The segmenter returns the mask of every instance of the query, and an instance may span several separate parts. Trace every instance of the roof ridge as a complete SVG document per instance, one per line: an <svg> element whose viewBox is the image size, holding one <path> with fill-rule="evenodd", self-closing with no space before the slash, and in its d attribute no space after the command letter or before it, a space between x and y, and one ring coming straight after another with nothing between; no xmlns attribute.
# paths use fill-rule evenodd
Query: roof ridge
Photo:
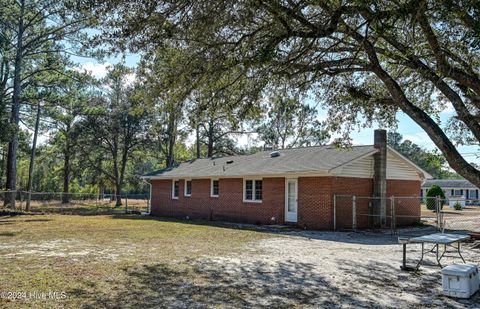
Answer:
<svg viewBox="0 0 480 309"><path fill-rule="evenodd" d="M261 150L253 153L247 154L238 154L218 157L196 158L191 158L191 159L176 163L179 164L187 163L200 160L212 160L229 158L240 157L245 157L255 155L261 153L269 153L275 151L280 151L278 152L285 151L302 149L321 148L325 148L333 146L335 146L335 144L326 144L328 145L323 145L307 146L287 148L279 149ZM352 148L373 147L373 143L372 145L354 145L350 147L334 147L337 149L344 149L346 150L350 148Z"/></svg>
<svg viewBox="0 0 480 309"><path fill-rule="evenodd" d="M221 176L228 175L247 175L255 173L268 174L275 174L289 172L301 172L322 171L326 173L333 168L343 165L365 155L369 155L376 151L372 145L361 145L346 147L342 147L335 144L322 145L282 149L279 150L283 155L276 159L271 159L269 154L273 150L260 150L254 153L248 154L233 155L214 158L199 158L177 163L173 168L167 168L147 174L152 177L162 175L166 176L169 175L173 177L199 175Z"/></svg>
<svg viewBox="0 0 480 309"><path fill-rule="evenodd" d="M280 149L264 150L262 150L266 152L271 151L269 152L274 151L293 150L299 149L318 148L336 146L336 144L331 143L333 144L319 145L309 146L305 146L286 148ZM353 145L350 147L343 147L339 146L334 148L341 149L355 148L366 147L371 147L374 145L372 144L368 145Z"/></svg>

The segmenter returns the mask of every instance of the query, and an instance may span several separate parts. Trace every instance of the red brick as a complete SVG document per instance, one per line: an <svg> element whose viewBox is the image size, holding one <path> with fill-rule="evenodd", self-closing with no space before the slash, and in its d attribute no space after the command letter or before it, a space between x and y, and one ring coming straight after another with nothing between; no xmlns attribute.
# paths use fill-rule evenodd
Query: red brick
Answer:
<svg viewBox="0 0 480 309"><path fill-rule="evenodd" d="M178 217L186 217L202 219L261 224L284 223L285 203L285 178L276 177L274 178L263 178L263 194L262 203L243 202L243 178L228 178L219 180L219 197L210 197L210 179L192 179L192 193L190 197L184 197L184 179L180 180L179 200L172 199L172 180L152 180L152 213L156 215ZM371 217L368 216L370 212L371 197L373 193L373 180L362 178L332 177L298 177L298 227L310 229L333 229L333 203L334 195L340 196L336 200L337 218L337 228L352 228L352 195L357 195L357 227L369 227ZM420 181L392 180L387 180L387 196L418 196L420 188ZM420 215L420 199L408 199L408 208L405 201L397 207L397 212L410 218L404 222L410 223L419 219ZM340 195L349 195L344 198Z"/></svg>

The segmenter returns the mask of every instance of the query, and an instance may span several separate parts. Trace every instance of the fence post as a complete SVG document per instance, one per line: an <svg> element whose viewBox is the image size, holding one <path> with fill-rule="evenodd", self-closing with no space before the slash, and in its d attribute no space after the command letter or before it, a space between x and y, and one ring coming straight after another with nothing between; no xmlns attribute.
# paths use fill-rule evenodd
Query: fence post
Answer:
<svg viewBox="0 0 480 309"><path fill-rule="evenodd" d="M442 223L441 212L440 201L440 197L438 196L436 197L435 198L435 204L437 215L437 228L438 230L442 230Z"/></svg>
<svg viewBox="0 0 480 309"><path fill-rule="evenodd" d="M61 194L60 192L60 213L64 213L64 209L62 208L64 208L63 199L63 193L64 195L63 191Z"/></svg>
<svg viewBox="0 0 480 309"><path fill-rule="evenodd" d="M336 195L334 195L333 208L333 229L336 230Z"/></svg>
<svg viewBox="0 0 480 309"><path fill-rule="evenodd" d="M356 200L356 196L352 196L352 228L355 232L356 230Z"/></svg>
<svg viewBox="0 0 480 309"><path fill-rule="evenodd" d="M129 213L128 212L128 195L126 195L125 198L125 214Z"/></svg>
<svg viewBox="0 0 480 309"><path fill-rule="evenodd" d="M444 233L445 225L445 221L443 216L442 203L442 199L439 197L438 203L439 207L440 224L440 229L442 233Z"/></svg>
<svg viewBox="0 0 480 309"><path fill-rule="evenodd" d="M20 190L19 192L20 204L20 210L23 210L23 191Z"/></svg>

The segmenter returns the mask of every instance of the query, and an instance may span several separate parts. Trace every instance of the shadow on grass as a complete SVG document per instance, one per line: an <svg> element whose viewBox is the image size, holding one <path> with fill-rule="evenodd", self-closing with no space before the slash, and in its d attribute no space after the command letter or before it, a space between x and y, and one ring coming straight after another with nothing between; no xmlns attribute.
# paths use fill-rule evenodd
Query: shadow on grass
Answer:
<svg viewBox="0 0 480 309"><path fill-rule="evenodd" d="M266 225L259 225L218 221L213 221L198 219L192 219L186 220L173 217L147 216L116 214L111 217L117 219L146 220L150 221L169 222L194 225L209 226L219 228L224 228L242 230L248 230L263 233L288 236L294 236L312 239L356 244L375 245L398 245L398 236L407 236L412 237L435 233L435 229L429 226L399 229L399 234L391 234L389 230L379 230L373 232L369 230L359 230L355 232L351 231L327 231L305 230L290 226Z"/></svg>
<svg viewBox="0 0 480 309"><path fill-rule="evenodd" d="M23 222L48 222L53 220L51 219L25 219L27 220L23 220Z"/></svg>
<svg viewBox="0 0 480 309"><path fill-rule="evenodd" d="M393 263L375 262L370 261L365 265L360 265L354 261L345 259L339 262L340 270L351 275L361 288L371 290L371 297L379 299L384 298L388 298L395 303L397 301L400 307L414 307L412 306L425 307L460 308L466 307L469 308L475 308L480 302L480 291L469 299L450 298L442 295L442 282L440 269L435 263L431 263L427 266L423 265L418 272L404 272L399 270L400 263L396 267ZM410 260L411 265L417 264L415 260ZM404 302L407 298L410 302Z"/></svg>
<svg viewBox="0 0 480 309"><path fill-rule="evenodd" d="M374 303L361 301L353 294L344 292L332 285L322 276L315 272L313 265L300 262L289 261L272 264L268 263L231 263L206 260L202 262L188 260L186 264L178 265L161 264L125 270L127 277L127 281L112 292L96 296L92 302L84 305L85 308L150 308L169 307L186 308L197 307L268 308L284 308L296 306L335 307L340 303L358 306L370 307Z"/></svg>
<svg viewBox="0 0 480 309"><path fill-rule="evenodd" d="M11 224L21 222L48 222L53 220L51 219L29 219L21 220L23 219L12 220L6 219L8 220L0 220L0 225L3 224Z"/></svg>
<svg viewBox="0 0 480 309"><path fill-rule="evenodd" d="M0 237L3 236L9 237L13 237L17 235L17 233L13 232L0 232Z"/></svg>
<svg viewBox="0 0 480 309"><path fill-rule="evenodd" d="M116 288L98 295L84 304L84 308L157 308L161 307L186 308L222 307L239 308L281 308L302 307L325 308L404 308L427 307L458 308L474 308L480 299L479 293L468 300L453 299L440 295L441 280L439 272L402 272L390 263L341 260L337 265L344 275L332 280L324 276L330 271L313 264L289 260L280 262L258 261L246 261L227 259L207 259L202 261L192 260L182 264L161 264L125 269L126 280L115 284Z"/></svg>

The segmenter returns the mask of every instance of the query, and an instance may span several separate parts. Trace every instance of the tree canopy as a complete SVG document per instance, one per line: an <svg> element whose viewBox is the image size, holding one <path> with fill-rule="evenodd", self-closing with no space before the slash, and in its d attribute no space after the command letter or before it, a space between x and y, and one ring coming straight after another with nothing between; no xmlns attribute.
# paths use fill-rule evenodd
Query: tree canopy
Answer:
<svg viewBox="0 0 480 309"><path fill-rule="evenodd" d="M480 105L480 79L478 74L479 36L479 6L478 1L359 1L226 1L222 0L204 1L177 0L173 1L119 1L111 0L99 8L106 17L104 39L120 49L149 50L171 44L210 55L210 69L218 71L241 70L253 78L265 81L264 86L276 76L286 77L300 91L312 93L329 107L329 129L347 135L356 127L378 123L384 126L395 126L395 116L398 111L406 114L426 132L452 168L475 184L480 185L480 171L462 157L455 145L478 143L480 136L478 109ZM448 125L440 122L439 113L451 106L455 112Z"/></svg>
<svg viewBox="0 0 480 309"><path fill-rule="evenodd" d="M352 131L373 126L396 129L398 115L407 115L428 134L438 151L429 151L395 133L389 135L389 144L437 178L462 176L480 187L480 169L459 154L460 145L478 146L480 140L479 1L422 0L330 1L169 0L165 1L108 0L104 1L0 0L0 179L6 190L62 191L65 203L72 192L135 192L145 190L138 177L142 174L190 159L252 152L266 146L281 148L321 145L330 142L349 144ZM128 52L136 53L141 61L129 67L122 62L107 67L106 77L97 79L83 71L75 56L95 57L97 61L119 57ZM14 206L13 192L5 202Z"/></svg>

